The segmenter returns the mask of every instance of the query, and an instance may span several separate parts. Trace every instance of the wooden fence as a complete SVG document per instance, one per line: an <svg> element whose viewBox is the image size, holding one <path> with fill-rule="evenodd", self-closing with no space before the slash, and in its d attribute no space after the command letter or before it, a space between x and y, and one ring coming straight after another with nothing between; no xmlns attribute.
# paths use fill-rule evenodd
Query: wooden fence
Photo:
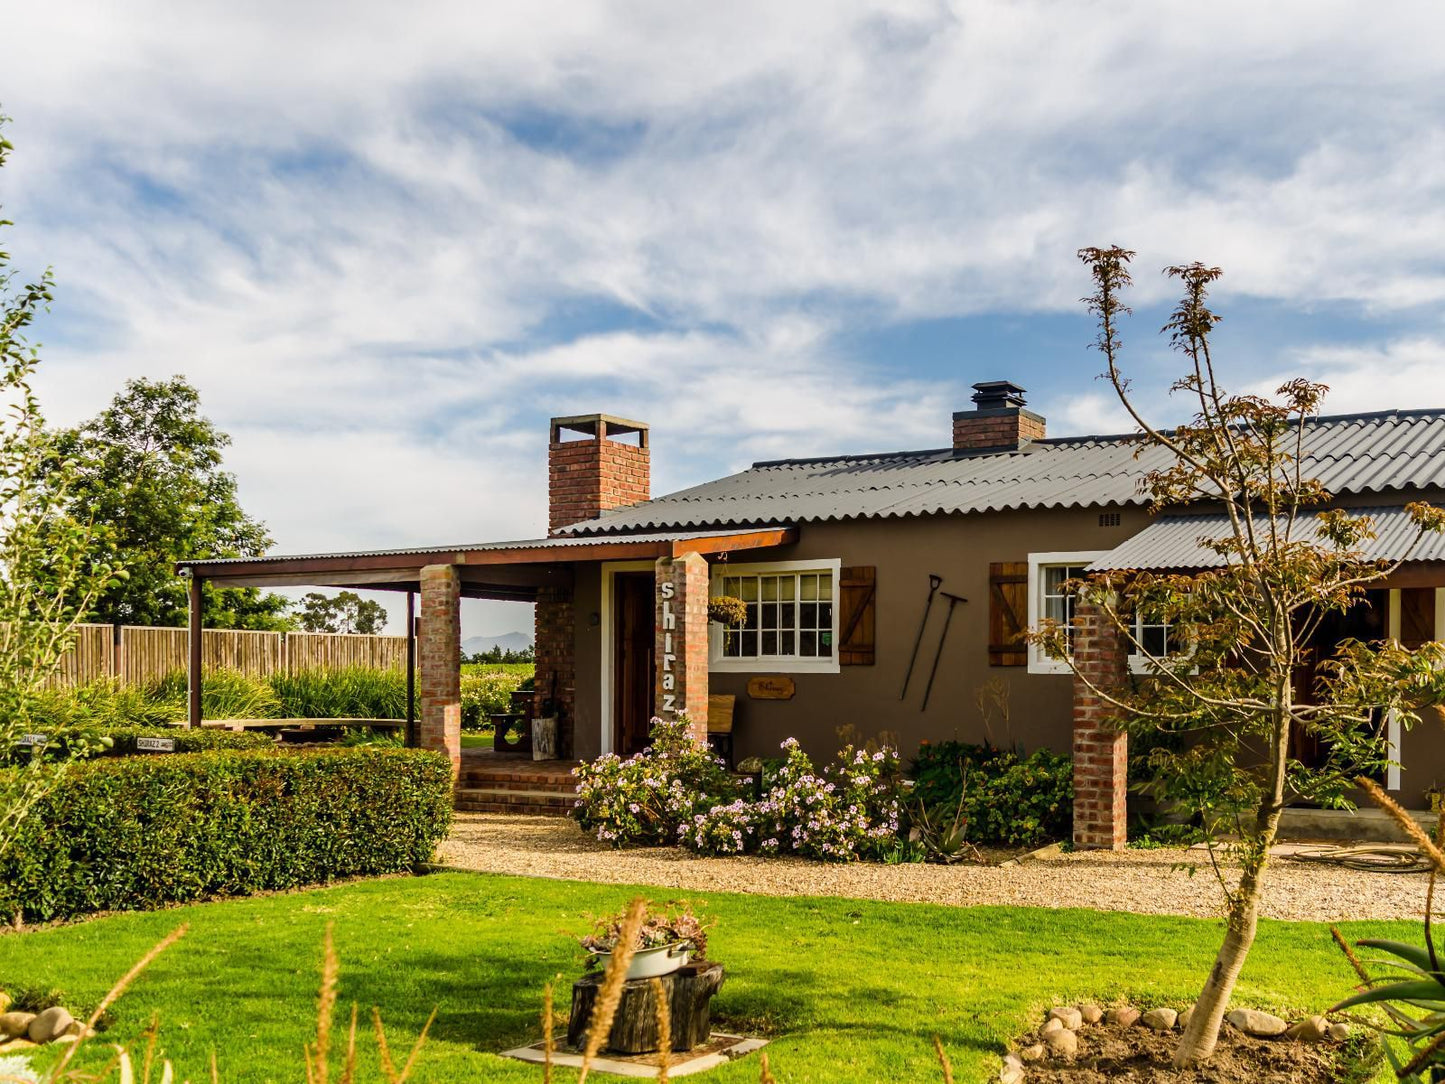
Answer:
<svg viewBox="0 0 1445 1084"><path fill-rule="evenodd" d="M313 669L334 670L353 666L384 669L405 669L406 637L397 636L204 629L201 649L205 669L230 669L258 679L274 673ZM189 631L185 628L97 625L80 625L76 646L63 659L52 685L77 685L103 678L114 678L125 684L147 684L188 666Z"/></svg>

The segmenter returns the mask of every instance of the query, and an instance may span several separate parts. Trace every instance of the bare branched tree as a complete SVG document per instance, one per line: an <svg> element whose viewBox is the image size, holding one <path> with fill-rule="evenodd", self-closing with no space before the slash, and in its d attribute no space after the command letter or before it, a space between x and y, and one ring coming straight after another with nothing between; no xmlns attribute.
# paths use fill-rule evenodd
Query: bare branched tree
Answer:
<svg viewBox="0 0 1445 1084"><path fill-rule="evenodd" d="M1412 724L1420 707L1445 695L1445 646L1431 642L1413 651L1385 638L1344 638L1321 657L1317 633L1364 602L1369 589L1383 587L1402 562L1370 559L1365 547L1376 531L1370 516L1333 506L1333 497L1308 470L1310 433L1327 387L1304 380L1289 380L1272 398L1224 392L1217 375L1210 336L1219 318L1208 305L1209 289L1222 272L1195 262L1166 269L1184 292L1163 330L1187 364L1171 391L1188 399L1191 420L1168 430L1146 418L1120 366L1120 326L1132 252L1115 247L1082 249L1095 289L1086 302L1099 325L1097 345L1107 361L1105 376L1138 428L1138 454L1154 462L1141 481L1153 509L1213 511L1226 526L1198 539L1210 568L1186 573L1116 572L1094 574L1070 587L1120 637L1130 654L1147 659L1147 673L1118 687L1104 686L1076 665L1073 673L1112 709L1121 730L1157 739L1151 761L1157 798L1195 813L1204 831L1240 867L1237 884L1219 873L1227 920L1225 937L1175 1054L1176 1066L1195 1066L1211 1056L1234 986L1255 938L1268 856L1286 805L1299 799L1337 806L1349 804L1353 775L1381 773L1392 753L1385 736L1387 719ZM1417 536L1445 529L1445 511L1419 502L1406 506ZM1069 630L1048 622L1030 635L1052 656L1068 660ZM1150 653L1141 630L1166 628L1170 647ZM1307 758L1297 754L1299 736L1320 752Z"/></svg>

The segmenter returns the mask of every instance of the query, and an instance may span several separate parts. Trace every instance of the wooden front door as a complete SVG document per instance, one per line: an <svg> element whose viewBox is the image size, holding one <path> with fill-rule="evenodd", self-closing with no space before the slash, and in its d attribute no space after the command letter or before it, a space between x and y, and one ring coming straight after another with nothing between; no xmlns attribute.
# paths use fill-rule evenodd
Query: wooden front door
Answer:
<svg viewBox="0 0 1445 1084"><path fill-rule="evenodd" d="M654 575L649 572L619 572L614 575L613 587L614 601L613 749L621 756L628 756L645 748L649 735L649 723L655 712L655 692Z"/></svg>

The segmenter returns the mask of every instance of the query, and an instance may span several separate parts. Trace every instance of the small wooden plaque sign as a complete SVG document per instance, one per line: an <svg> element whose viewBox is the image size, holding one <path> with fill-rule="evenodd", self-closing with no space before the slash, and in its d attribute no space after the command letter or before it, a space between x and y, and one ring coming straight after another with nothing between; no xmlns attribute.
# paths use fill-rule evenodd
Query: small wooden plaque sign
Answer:
<svg viewBox="0 0 1445 1084"><path fill-rule="evenodd" d="M148 752L167 753L175 751L175 739L171 738L151 737L138 737L136 741L137 752Z"/></svg>
<svg viewBox="0 0 1445 1084"><path fill-rule="evenodd" d="M778 700L791 700L795 694L795 684L792 678L779 675L752 677L747 684L748 696L753 699Z"/></svg>

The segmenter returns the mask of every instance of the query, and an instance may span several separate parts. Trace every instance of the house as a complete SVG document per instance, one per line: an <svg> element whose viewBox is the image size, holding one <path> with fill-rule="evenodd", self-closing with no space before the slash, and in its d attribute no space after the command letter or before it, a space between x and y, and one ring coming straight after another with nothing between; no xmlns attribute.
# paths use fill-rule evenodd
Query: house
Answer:
<svg viewBox="0 0 1445 1084"><path fill-rule="evenodd" d="M1138 483L1166 454L1125 436L1051 438L1016 384L976 383L973 408L954 414L951 441L923 450L762 462L740 473L651 499L648 426L602 414L552 419L549 443L549 531L542 539L392 551L185 562L185 572L223 584L361 586L419 593L420 741L458 758L458 600L462 597L530 599L536 602L537 697L559 714L559 756L578 758L639 750L652 715L688 715L702 739L710 694L735 697L734 755L771 755L788 735L826 756L840 726L895 734L905 752L926 739L988 740L1075 753L1076 839L1081 845L1118 846L1124 841L1125 740L1094 723L1099 710L1065 665L1041 656L1019 634L1045 616L1071 620L1071 602L1058 585L1086 569L1197 569L1214 558L1196 542L1221 526L1206 510L1152 517ZM1323 636L1397 636L1409 643L1445 636L1445 539L1431 537L1415 551L1402 508L1410 500L1445 500L1445 411L1405 410L1312 419L1306 423L1307 471L1322 479L1341 505L1371 509L1377 520L1376 556L1411 560ZM1394 737L1405 770L1391 770L1388 787L1418 806L1428 785L1445 777L1445 742L1436 724ZM746 624L727 630L708 621L708 598L725 593L747 603ZM1137 663L1112 642L1089 654L1104 675ZM1167 644L1167 628L1140 628L1145 643Z"/></svg>

